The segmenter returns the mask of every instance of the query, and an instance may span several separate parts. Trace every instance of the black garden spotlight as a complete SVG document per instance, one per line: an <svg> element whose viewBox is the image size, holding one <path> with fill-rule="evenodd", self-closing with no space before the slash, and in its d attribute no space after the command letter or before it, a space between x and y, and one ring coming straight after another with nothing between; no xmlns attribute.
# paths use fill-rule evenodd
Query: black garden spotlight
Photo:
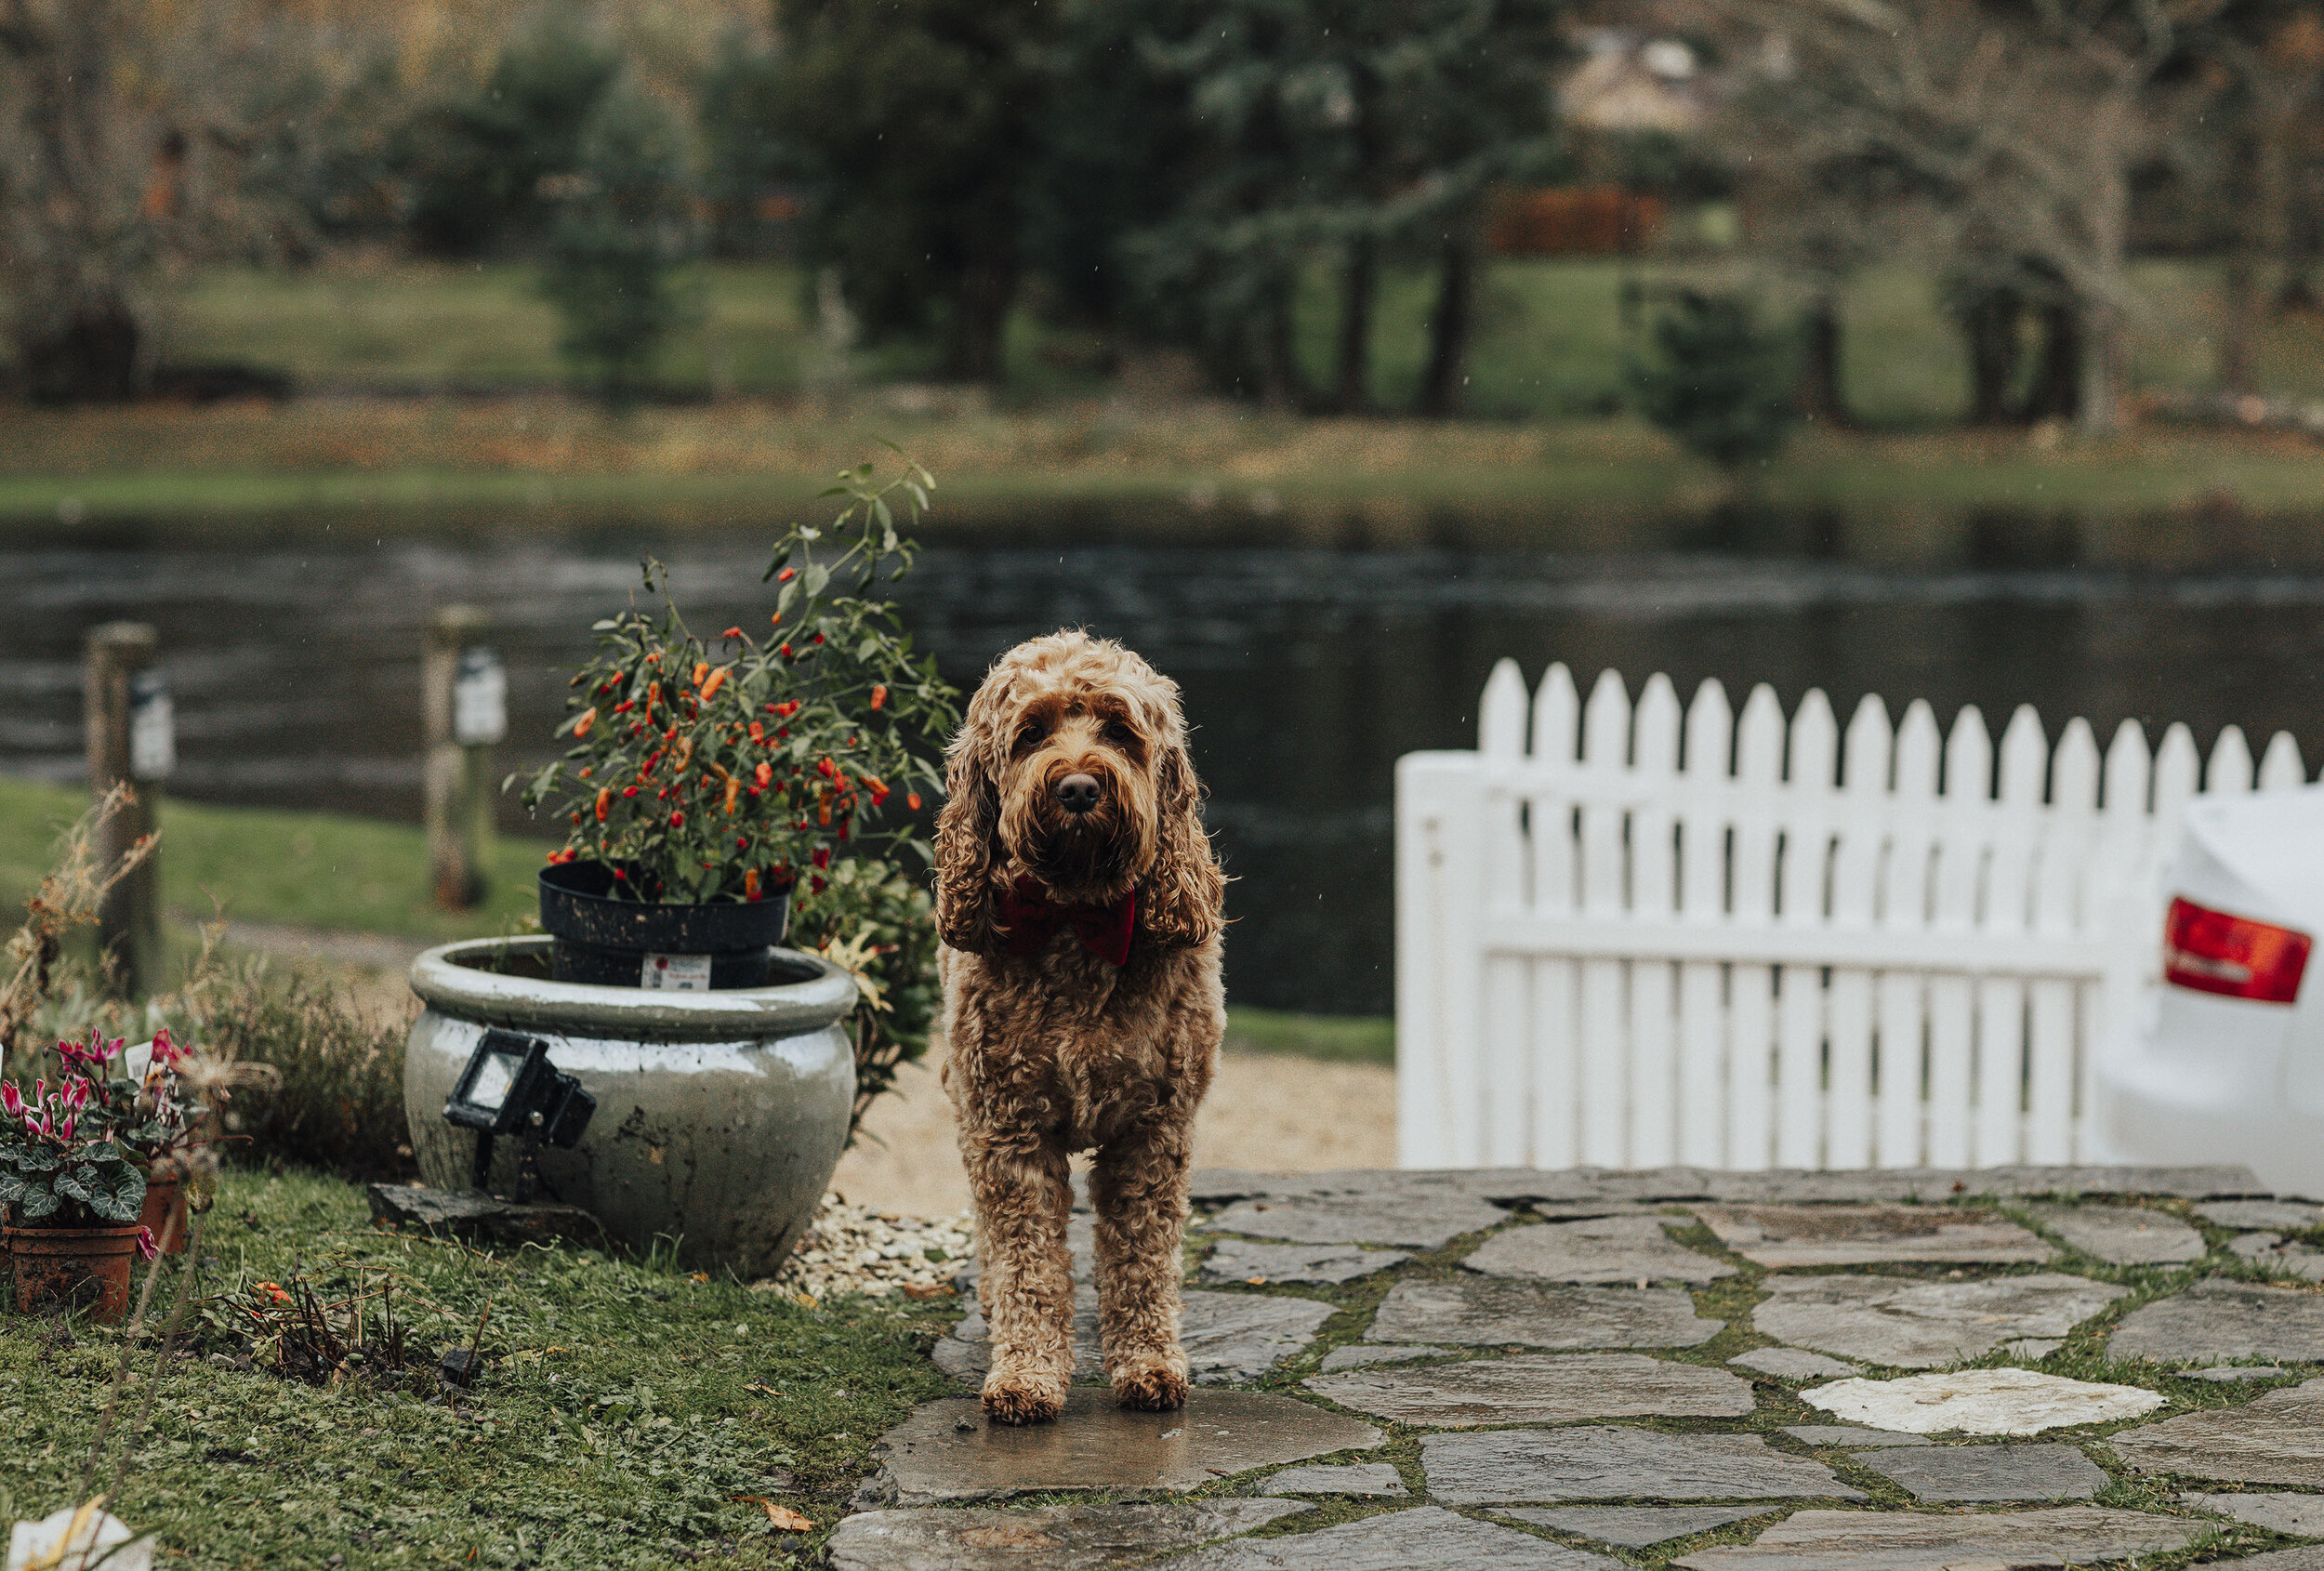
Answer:
<svg viewBox="0 0 2324 1571"><path fill-rule="evenodd" d="M448 1122L478 1131L471 1182L479 1191L486 1190L495 1136L521 1133L525 1145L517 1200L526 1202L538 1177L534 1157L543 1142L566 1149L577 1145L596 1108L595 1099L548 1061L547 1042L496 1029L485 1031L445 1104L443 1115Z"/></svg>

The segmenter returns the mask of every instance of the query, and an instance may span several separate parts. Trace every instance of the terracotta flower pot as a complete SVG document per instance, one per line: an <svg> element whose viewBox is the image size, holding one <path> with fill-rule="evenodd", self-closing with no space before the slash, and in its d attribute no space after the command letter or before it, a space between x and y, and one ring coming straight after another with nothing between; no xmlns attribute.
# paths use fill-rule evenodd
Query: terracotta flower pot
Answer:
<svg viewBox="0 0 2324 1571"><path fill-rule="evenodd" d="M115 1325L125 1318L129 1308L132 1268L137 1257L139 1224L82 1228L10 1227L6 1230L14 1275L15 1307L20 1314L86 1308L96 1322Z"/></svg>
<svg viewBox="0 0 2324 1571"><path fill-rule="evenodd" d="M166 1254L182 1254L186 1248L190 1221L182 1175L158 1165L150 1175L139 1224L150 1229L157 1245L167 1237Z"/></svg>

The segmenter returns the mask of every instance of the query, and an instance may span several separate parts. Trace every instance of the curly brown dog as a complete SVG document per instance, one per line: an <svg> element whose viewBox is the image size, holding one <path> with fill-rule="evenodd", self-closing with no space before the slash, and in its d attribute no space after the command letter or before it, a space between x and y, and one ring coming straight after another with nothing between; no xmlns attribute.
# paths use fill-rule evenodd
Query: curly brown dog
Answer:
<svg viewBox="0 0 2324 1571"><path fill-rule="evenodd" d="M978 690L947 755L947 802L937 822L937 900L948 1052L944 1072L974 1205L992 1358L982 1402L995 1420L1014 1425L1052 1419L1062 1412L1073 1366L1068 1155L1092 1147L1096 1266L1107 1373L1122 1406L1162 1410L1183 1405L1189 1368L1177 1335L1192 1128L1223 1029L1220 938L1223 880L1201 822L1176 685L1120 644L1068 630L1023 643L999 658Z"/></svg>

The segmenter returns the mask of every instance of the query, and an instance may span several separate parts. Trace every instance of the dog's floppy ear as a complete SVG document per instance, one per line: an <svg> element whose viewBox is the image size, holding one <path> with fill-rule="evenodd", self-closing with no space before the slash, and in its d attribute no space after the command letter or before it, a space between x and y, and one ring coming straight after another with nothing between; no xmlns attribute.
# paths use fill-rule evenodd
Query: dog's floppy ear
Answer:
<svg viewBox="0 0 2324 1571"><path fill-rule="evenodd" d="M997 715L1007 681L997 672L989 675L971 702L963 725L946 750L946 801L938 816L935 836L935 918L942 942L957 951L988 951L997 936L992 920L992 891L999 799L995 779Z"/></svg>
<svg viewBox="0 0 2324 1571"><path fill-rule="evenodd" d="M1184 743L1182 725L1173 724L1156 764L1156 846L1155 861L1139 887L1138 917L1141 927L1155 942L1172 946L1199 946L1223 926L1223 878L1199 815L1201 788Z"/></svg>

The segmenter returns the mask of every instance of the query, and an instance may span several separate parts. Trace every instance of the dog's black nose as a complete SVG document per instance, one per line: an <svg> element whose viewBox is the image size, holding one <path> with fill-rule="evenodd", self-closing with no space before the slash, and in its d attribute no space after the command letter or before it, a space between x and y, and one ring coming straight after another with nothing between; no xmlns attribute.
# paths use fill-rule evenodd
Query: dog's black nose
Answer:
<svg viewBox="0 0 2324 1571"><path fill-rule="evenodd" d="M1056 799L1067 812L1078 815L1091 811L1098 804L1102 787L1096 778L1087 772L1078 772L1063 777L1051 787Z"/></svg>

